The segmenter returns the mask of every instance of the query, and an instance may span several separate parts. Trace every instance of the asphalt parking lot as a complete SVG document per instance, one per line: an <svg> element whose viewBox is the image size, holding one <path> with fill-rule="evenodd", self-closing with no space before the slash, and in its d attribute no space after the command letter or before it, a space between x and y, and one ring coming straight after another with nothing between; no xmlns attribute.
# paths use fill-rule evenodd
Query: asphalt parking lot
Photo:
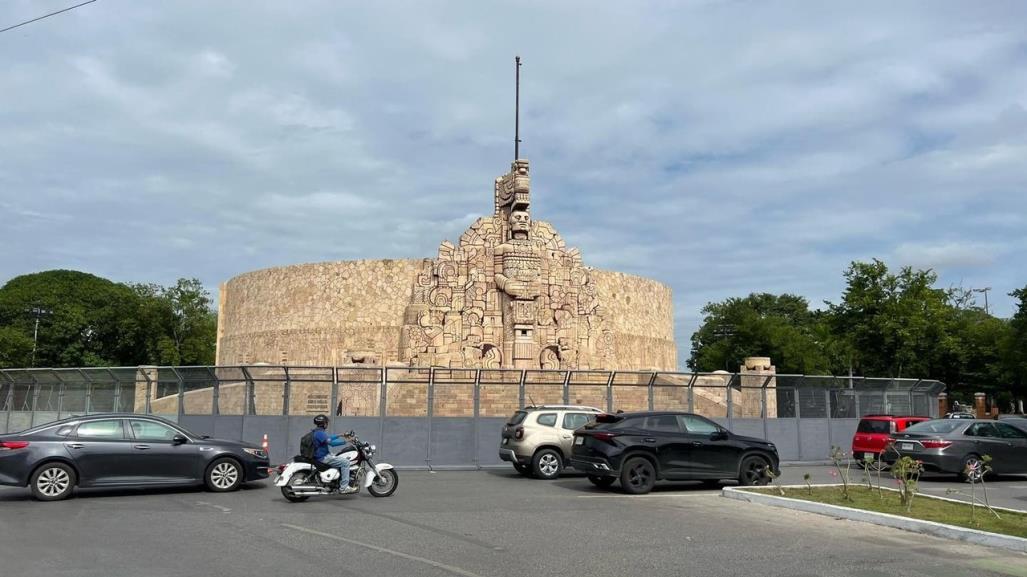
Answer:
<svg viewBox="0 0 1027 577"><path fill-rule="evenodd" d="M579 476L548 482L526 479L506 470L469 472L404 472L395 496L378 500L366 494L313 499L303 504L287 503L269 483L251 484L238 493L214 494L203 491L85 491L62 503L33 502L26 490L0 488L0 574L15 576L131 577L280 575L385 576L621 576L625 575L766 576L904 576L1027 575L1027 556L848 521L737 502L687 484L661 486L651 495L635 497L597 490ZM801 479L801 469L786 469L786 477L793 472Z"/></svg>

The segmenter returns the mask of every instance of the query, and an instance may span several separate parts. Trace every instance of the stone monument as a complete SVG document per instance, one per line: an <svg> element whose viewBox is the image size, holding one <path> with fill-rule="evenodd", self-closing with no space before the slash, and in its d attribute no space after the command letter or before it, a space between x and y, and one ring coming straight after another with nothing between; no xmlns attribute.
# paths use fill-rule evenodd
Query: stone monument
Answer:
<svg viewBox="0 0 1027 577"><path fill-rule="evenodd" d="M583 369L610 368L612 335L605 325L599 295L589 267L583 266L578 249L569 248L551 225L531 218L529 161L521 159L513 161L510 172L494 181L494 215L478 219L461 237L457 245L443 241L436 259L426 260L415 282L411 302L406 308L400 343L400 360L413 366L437 366L455 368Z"/></svg>

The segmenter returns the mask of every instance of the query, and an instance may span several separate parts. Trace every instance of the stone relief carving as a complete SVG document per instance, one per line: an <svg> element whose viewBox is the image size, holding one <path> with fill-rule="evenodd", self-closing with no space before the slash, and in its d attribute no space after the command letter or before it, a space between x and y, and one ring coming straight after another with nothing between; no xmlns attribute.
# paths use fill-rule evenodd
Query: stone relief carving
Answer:
<svg viewBox="0 0 1027 577"><path fill-rule="evenodd" d="M406 310L400 341L400 360L414 366L441 366L457 368L602 369L612 358L612 334L605 330L598 291L577 249L570 249L551 225L531 219L529 166L527 160L516 160L507 174L495 180L495 215L478 219L461 237L457 244L442 242L436 259L426 259L415 281L411 300Z"/></svg>

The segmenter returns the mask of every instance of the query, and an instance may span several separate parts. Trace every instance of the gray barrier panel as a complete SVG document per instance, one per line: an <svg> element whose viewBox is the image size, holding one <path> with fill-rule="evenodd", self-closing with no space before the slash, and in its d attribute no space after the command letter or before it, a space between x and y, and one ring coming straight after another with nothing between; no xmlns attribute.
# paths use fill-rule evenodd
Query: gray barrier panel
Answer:
<svg viewBox="0 0 1027 577"><path fill-rule="evenodd" d="M480 417L478 429L478 462L480 466L491 466L505 464L510 467L510 464L499 459L498 450L500 445L502 429L507 421L506 417L499 418L493 417Z"/></svg>
<svg viewBox="0 0 1027 577"><path fill-rule="evenodd" d="M830 424L831 428L831 442L847 453L851 452L852 441L859 421L859 419L832 419Z"/></svg>
<svg viewBox="0 0 1027 577"><path fill-rule="evenodd" d="M475 465L474 428L474 419L466 417L433 417L432 422L430 458L430 466L435 467L470 467Z"/></svg>
<svg viewBox="0 0 1027 577"><path fill-rule="evenodd" d="M775 444L779 453L779 458L783 461L794 461L799 460L798 437L798 426L795 419L774 419L767 421L767 429L768 431L767 440Z"/></svg>
<svg viewBox="0 0 1027 577"><path fill-rule="evenodd" d="M764 437L763 419L739 418L733 419L731 431L735 434L763 439Z"/></svg>
<svg viewBox="0 0 1027 577"><path fill-rule="evenodd" d="M214 418L213 437L221 439L232 440L242 439L243 435L243 416L231 416L221 415Z"/></svg>
<svg viewBox="0 0 1027 577"><path fill-rule="evenodd" d="M415 467L427 467L428 427L428 419L423 417L385 417L384 422L384 438L382 444L384 448L380 459L396 466Z"/></svg>
<svg viewBox="0 0 1027 577"><path fill-rule="evenodd" d="M803 418L799 420L799 434L801 438L801 449L798 460L814 461L829 459L832 440L828 439L828 419L811 419Z"/></svg>
<svg viewBox="0 0 1027 577"><path fill-rule="evenodd" d="M32 424L32 412L28 411L12 411L9 415L9 419L8 432L19 432L31 428Z"/></svg>
<svg viewBox="0 0 1027 577"><path fill-rule="evenodd" d="M376 417L338 416L331 418L330 429L333 435L340 435L353 430L361 441L375 445L378 452L374 460L382 462L390 462L381 458L384 447L380 435L380 419ZM312 417L307 417L304 434L313 428ZM298 435L294 441L298 453L299 438Z"/></svg>
<svg viewBox="0 0 1027 577"><path fill-rule="evenodd" d="M206 435L212 437L217 437L215 424L217 417L209 415L182 415L178 422L180 426L197 435ZM225 440L238 440L240 437L230 437Z"/></svg>
<svg viewBox="0 0 1027 577"><path fill-rule="evenodd" d="M59 419L59 414L55 411L37 411L32 414L32 425L33 427L55 421Z"/></svg>
<svg viewBox="0 0 1027 577"><path fill-rule="evenodd" d="M243 424L241 440L250 443L259 448L264 434L268 434L270 459L272 464L278 464L288 461L295 455L299 437L298 435L293 442L289 437L290 419L280 416L246 416Z"/></svg>

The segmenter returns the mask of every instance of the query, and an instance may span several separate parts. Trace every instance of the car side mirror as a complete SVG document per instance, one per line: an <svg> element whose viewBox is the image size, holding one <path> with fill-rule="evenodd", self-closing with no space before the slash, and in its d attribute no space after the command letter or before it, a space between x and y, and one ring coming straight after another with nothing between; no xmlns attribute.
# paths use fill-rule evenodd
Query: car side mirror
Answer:
<svg viewBox="0 0 1027 577"><path fill-rule="evenodd" d="M725 440L729 438L728 432L723 430L719 430L710 434L710 441L716 441Z"/></svg>
<svg viewBox="0 0 1027 577"><path fill-rule="evenodd" d="M188 439L184 436L179 434L172 437L172 445L179 445L183 444L188 443Z"/></svg>

